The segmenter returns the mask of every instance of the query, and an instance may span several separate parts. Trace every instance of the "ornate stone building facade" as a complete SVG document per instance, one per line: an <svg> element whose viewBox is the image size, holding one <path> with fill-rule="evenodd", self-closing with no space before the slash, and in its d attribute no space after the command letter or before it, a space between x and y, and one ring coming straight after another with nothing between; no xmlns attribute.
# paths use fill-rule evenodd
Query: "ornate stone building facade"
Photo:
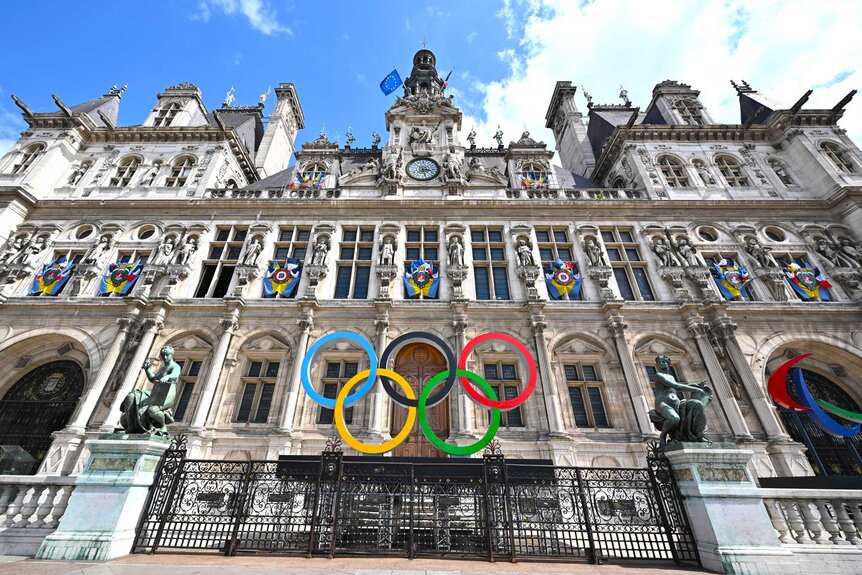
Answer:
<svg viewBox="0 0 862 575"><path fill-rule="evenodd" d="M755 473L761 476L810 474L820 470L813 449L830 472L862 473L853 441L837 443L771 403L765 381L778 363L806 350L815 353L805 364L821 392L857 412L862 401L862 153L837 124L848 98L831 109L777 108L746 84L737 87L742 117L738 125L716 125L692 88L672 80L658 84L644 112L622 95L623 104L576 106L571 82L557 82L545 117L559 156L526 133L506 144L500 131L491 147L477 146L475 133L460 141L462 115L437 73L434 54L420 50L403 93L385 114L386 131L364 148L330 142L325 133L295 150L293 140L305 121L294 84L280 84L267 125L263 121L265 94L258 106L206 108L197 87L184 83L165 90L142 125L117 126L122 88L71 108L55 96L58 111L34 112L16 98L29 128L0 162L0 231L6 243L0 257L0 405L0 445L21 445L33 472L76 473L84 462L83 440L116 428L124 395L147 384L139 366L169 343L183 369L172 429L188 433L194 456L223 459L271 458L284 453L318 453L334 431L332 412L309 400L300 384L300 363L312 342L338 329L360 332L381 350L405 332L430 331L458 351L479 334L498 330L522 340L536 357L540 382L528 402L505 415L498 437L510 457L549 458L561 464L620 466L643 465L644 444L657 436L648 415L656 354L667 354L680 380L713 382L709 437L753 449ZM486 430L488 416L457 389L431 413L432 427L455 444L471 443ZM509 398L525 384L525 364L511 348L495 343L477 348L467 365ZM354 434L373 442L389 436L405 416L378 388L346 415ZM363 351L342 343L317 355L312 382L328 397L369 362ZM411 344L396 351L390 366L416 384L443 369L446 360L433 345ZM816 266L831 282L827 301L800 299L782 269L796 261ZM728 301L716 286L713 262L736 261L754 277L746 292ZM582 279L581 290L556 300L542 271L557 260L569 262ZM436 294L410 296L403 277L420 257L439 274ZM132 289L101 295L111 264L142 262ZM296 289L264 298L274 262L298 275ZM440 455L416 432L394 455ZM59 283L39 292L33 279L58 260Z"/></svg>

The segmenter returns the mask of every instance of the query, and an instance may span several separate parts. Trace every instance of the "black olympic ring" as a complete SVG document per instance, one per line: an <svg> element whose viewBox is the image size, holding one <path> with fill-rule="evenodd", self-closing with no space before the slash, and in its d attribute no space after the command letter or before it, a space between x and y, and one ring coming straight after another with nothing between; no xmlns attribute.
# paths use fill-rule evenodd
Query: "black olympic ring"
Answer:
<svg viewBox="0 0 862 575"><path fill-rule="evenodd" d="M426 332L411 332L402 335L393 340L385 349L380 360L380 366L386 367L390 356L400 344L405 341L414 339L428 341L436 345L446 357L449 375L442 389L427 399L427 406L432 406L441 402L450 392L457 378L457 361L451 348L445 341L433 334ZM418 407L418 399L408 399L395 390L390 379L385 376L379 375L381 382L387 394L398 404L407 407Z"/></svg>

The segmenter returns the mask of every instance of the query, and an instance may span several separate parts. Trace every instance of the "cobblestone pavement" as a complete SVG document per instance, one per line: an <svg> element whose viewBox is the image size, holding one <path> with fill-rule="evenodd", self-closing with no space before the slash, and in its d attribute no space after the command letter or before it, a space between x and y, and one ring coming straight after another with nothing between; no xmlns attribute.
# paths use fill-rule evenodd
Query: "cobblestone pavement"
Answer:
<svg viewBox="0 0 862 575"><path fill-rule="evenodd" d="M518 563L451 560L384 558L337 558L330 560L323 558L310 559L280 556L251 556L227 557L212 555L174 554L161 553L157 555L131 555L104 563L41 561L11 557L0 557L0 575L557 575L580 574L615 575L657 575L706 572L692 567L675 568L667 563L631 562L609 563L598 566L582 563L522 562Z"/></svg>

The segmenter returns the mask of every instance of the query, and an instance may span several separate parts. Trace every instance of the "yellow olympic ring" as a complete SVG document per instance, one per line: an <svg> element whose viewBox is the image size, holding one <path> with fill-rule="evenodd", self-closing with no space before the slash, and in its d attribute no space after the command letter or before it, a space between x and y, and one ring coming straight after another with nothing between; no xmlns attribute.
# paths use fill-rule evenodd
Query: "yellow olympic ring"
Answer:
<svg viewBox="0 0 862 575"><path fill-rule="evenodd" d="M405 440L412 430L417 416L417 407L409 407L406 421L401 431L392 439L377 445L369 445L361 442L352 436L346 426L344 418L344 403L352 388L370 375L370 370L365 370L351 377L337 395L334 412L336 428L346 444L360 453L371 454L380 454L391 450ZM378 368L377 373L391 379L400 385L408 399L415 400L415 395L410 385L400 374L388 369Z"/></svg>

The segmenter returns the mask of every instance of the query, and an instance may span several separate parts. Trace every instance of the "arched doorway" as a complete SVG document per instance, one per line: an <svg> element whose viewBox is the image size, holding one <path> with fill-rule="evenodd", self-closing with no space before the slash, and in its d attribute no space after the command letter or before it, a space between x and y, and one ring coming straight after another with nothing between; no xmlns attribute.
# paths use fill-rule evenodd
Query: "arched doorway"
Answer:
<svg viewBox="0 0 862 575"><path fill-rule="evenodd" d="M394 370L407 380L418 397L419 391L431 377L448 368L442 353L432 346L424 343L414 343L406 346L400 350L396 358ZM395 457L447 457L446 454L433 447L422 432L417 420L409 437L392 452ZM431 427L440 438L446 439L449 434L449 397L427 410L427 418ZM403 426L406 420L407 410L393 403L390 432L395 435Z"/></svg>
<svg viewBox="0 0 862 575"><path fill-rule="evenodd" d="M859 456L862 452L862 434L849 438L834 437L821 429L803 412L779 408L780 415L791 437L807 447L806 454L812 467L817 475L862 475L862 461ZM806 369L802 369L805 382L815 398L822 399L847 410L858 412L862 411L853 399L837 385L825 376L817 372ZM801 400L797 395L789 373L787 382L790 395L797 401ZM836 418L838 422L847 423L846 421Z"/></svg>
<svg viewBox="0 0 862 575"><path fill-rule="evenodd" d="M75 408L83 389L84 375L80 366L73 361L63 360L44 364L32 370L19 379L0 401L0 444L4 453L0 461L0 473L35 473L52 442L52 433L65 427Z"/></svg>

